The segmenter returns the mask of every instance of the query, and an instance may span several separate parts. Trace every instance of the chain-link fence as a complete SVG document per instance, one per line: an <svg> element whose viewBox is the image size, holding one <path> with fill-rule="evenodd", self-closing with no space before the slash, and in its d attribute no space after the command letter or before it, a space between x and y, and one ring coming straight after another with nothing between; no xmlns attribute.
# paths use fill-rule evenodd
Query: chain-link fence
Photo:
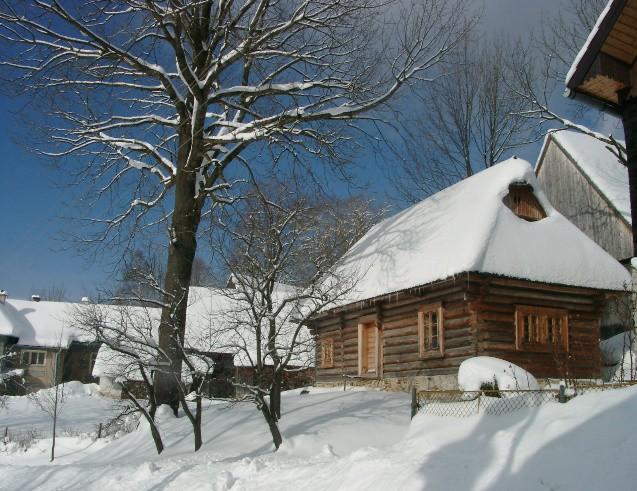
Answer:
<svg viewBox="0 0 637 491"><path fill-rule="evenodd" d="M635 385L635 382L625 383L604 384L596 385L579 385L557 389L529 390L504 390L492 389L473 391L450 390L438 391L412 391L412 416L417 412L439 416L466 417L482 413L492 415L500 415L528 408L538 407L547 403L565 403L576 396L588 393L615 389Z"/></svg>

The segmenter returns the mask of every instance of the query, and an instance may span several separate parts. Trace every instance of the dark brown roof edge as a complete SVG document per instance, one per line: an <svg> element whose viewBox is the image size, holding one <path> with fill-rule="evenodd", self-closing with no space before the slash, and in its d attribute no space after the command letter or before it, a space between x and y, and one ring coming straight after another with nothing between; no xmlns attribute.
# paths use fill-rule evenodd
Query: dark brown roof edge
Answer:
<svg viewBox="0 0 637 491"><path fill-rule="evenodd" d="M566 82L567 88L575 92L578 86L583 82L597 55L606 40L610 31L618 19L628 0L613 0L611 6L599 25L598 29L578 63L573 74Z"/></svg>

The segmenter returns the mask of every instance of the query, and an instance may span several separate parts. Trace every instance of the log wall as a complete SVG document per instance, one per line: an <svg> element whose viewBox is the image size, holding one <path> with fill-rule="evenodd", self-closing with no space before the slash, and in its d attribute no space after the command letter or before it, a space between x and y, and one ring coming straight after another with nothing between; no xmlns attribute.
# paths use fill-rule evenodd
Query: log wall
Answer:
<svg viewBox="0 0 637 491"><path fill-rule="evenodd" d="M375 319L381 330L380 347L381 372L384 379L455 375L461 362L468 358L479 355L498 357L522 366L537 377L555 377L596 378L600 376L600 359L598 346L600 313L604 303L604 294L596 290L558 286L472 274L465 281L445 283L411 294L407 292L357 310L347 309L324 316L316 320L314 330L319 341L317 351L317 382L341 382L343 375L358 377L358 324ZM516 349L515 305L527 305L568 310L569 351L565 353L524 351ZM444 356L421 358L419 354L418 325L418 307L438 301L442 302L444 329ZM334 346L334 365L329 368L320 368L320 339L333 338Z"/></svg>

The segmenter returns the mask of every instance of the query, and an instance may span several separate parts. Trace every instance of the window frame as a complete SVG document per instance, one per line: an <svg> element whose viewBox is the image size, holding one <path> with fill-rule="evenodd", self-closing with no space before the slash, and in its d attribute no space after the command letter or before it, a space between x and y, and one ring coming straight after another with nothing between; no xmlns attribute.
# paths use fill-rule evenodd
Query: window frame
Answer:
<svg viewBox="0 0 637 491"><path fill-rule="evenodd" d="M421 359L434 358L439 358L444 357L445 350L444 335L444 310L441 302L421 306L418 310L418 332L419 356ZM438 346L434 348L427 348L427 341L432 338L431 323L427 326L426 318L429 313L429 319L432 313L436 314L438 319L437 326L437 333Z"/></svg>
<svg viewBox="0 0 637 491"><path fill-rule="evenodd" d="M44 367L46 364L46 351L40 350L21 350L20 353L20 366L37 367ZM42 363L38 363L38 360L41 355L42 359ZM34 364L33 360L35 356L36 361ZM25 357L29 359L25 363Z"/></svg>
<svg viewBox="0 0 637 491"><path fill-rule="evenodd" d="M328 337L320 340L320 368L332 368L335 366L334 361L334 337ZM329 357L325 354L329 352Z"/></svg>
<svg viewBox="0 0 637 491"><path fill-rule="evenodd" d="M516 305L515 316L516 338L516 350L520 351L537 352L569 352L569 333L568 310L564 309L524 305ZM536 317L534 329L537 332L533 335L530 327L528 335L525 333L526 327L524 319L528 314ZM560 319L559 332L556 340L555 325L550 329L551 324L550 320ZM528 336L535 337L537 341L527 341ZM549 335L554 339L548 341Z"/></svg>

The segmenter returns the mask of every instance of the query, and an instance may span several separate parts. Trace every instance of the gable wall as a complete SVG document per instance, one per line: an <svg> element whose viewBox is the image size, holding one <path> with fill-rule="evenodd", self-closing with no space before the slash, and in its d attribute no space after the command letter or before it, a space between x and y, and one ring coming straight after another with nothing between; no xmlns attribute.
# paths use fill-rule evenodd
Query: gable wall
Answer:
<svg viewBox="0 0 637 491"><path fill-rule="evenodd" d="M592 184L579 170L564 151L551 137L546 147L538 173L538 180L552 205L581 230L615 258L619 260L632 256L632 239L630 229Z"/></svg>

